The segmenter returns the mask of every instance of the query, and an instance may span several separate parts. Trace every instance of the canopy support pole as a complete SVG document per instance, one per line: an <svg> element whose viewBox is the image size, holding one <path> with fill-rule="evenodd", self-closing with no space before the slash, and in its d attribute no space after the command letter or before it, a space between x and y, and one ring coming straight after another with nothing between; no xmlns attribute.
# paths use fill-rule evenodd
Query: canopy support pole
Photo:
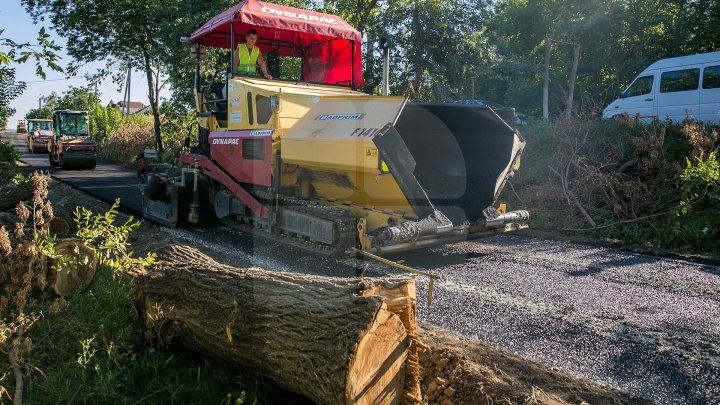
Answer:
<svg viewBox="0 0 720 405"><path fill-rule="evenodd" d="M351 79L350 81L352 90L353 89L355 89L355 60L354 45L354 41L350 39L351 49Z"/></svg>
<svg viewBox="0 0 720 405"><path fill-rule="evenodd" d="M234 19L230 24L230 48L231 52L230 53L230 75L225 76L227 81L228 77L233 77L235 74L234 70L236 69L234 65L233 67L236 49L235 48L234 23Z"/></svg>

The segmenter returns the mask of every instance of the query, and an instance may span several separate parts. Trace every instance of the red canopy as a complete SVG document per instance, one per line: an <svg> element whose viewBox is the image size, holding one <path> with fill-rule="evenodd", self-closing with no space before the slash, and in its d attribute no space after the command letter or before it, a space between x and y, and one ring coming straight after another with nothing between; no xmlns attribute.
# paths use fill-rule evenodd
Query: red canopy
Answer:
<svg viewBox="0 0 720 405"><path fill-rule="evenodd" d="M342 19L333 15L252 0L246 0L211 19L191 35L190 42L213 47L231 48L230 35L232 25L236 44L243 43L248 30L253 29L258 32L258 45L263 53L277 52L279 56L294 56L303 58L302 80L314 82L360 87L364 86L362 71L361 34Z"/></svg>

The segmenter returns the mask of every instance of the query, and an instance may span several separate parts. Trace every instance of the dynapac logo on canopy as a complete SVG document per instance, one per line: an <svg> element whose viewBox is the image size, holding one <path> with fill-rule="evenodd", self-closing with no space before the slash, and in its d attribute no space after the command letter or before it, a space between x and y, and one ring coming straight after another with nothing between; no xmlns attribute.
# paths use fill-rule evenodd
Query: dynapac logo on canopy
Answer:
<svg viewBox="0 0 720 405"><path fill-rule="evenodd" d="M278 16L285 17L308 21L315 21L323 23L335 25L338 24L337 19L314 15L308 14L299 13L271 8L272 7L262 6L261 11L265 13L273 14Z"/></svg>

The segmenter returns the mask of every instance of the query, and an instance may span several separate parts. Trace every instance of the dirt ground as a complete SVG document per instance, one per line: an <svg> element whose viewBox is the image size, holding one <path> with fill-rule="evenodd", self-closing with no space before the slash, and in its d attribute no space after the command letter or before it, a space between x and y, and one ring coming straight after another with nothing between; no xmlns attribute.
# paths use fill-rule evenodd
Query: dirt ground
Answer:
<svg viewBox="0 0 720 405"><path fill-rule="evenodd" d="M575 378L556 370L476 341L470 340L428 324L419 324L420 337L431 350L420 355L423 374L422 390L428 404L452 405L458 404L644 404L649 402L594 383L588 380ZM49 198L57 215L65 216L72 225L72 212L76 206L84 206L97 213L107 211L107 204L56 181L52 181ZM130 242L136 255L141 256L146 252L156 250L173 242L172 237L154 225L144 223L132 234ZM214 252L205 252L212 257Z"/></svg>

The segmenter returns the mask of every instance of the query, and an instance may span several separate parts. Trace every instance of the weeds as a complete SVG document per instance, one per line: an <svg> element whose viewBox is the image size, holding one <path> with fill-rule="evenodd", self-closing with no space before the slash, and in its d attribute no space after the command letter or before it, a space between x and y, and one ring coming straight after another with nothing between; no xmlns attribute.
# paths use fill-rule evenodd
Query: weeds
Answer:
<svg viewBox="0 0 720 405"><path fill-rule="evenodd" d="M95 215L89 210L83 207L77 207L74 213L74 220L78 226L77 236L83 240L96 254L102 264L106 266L114 272L133 269L135 267L142 269L156 264L155 255L151 253L143 259L134 258L127 241L130 232L140 225L131 215L124 224L116 225L115 222L118 214L117 209L121 203L118 198L111 208L103 214Z"/></svg>

